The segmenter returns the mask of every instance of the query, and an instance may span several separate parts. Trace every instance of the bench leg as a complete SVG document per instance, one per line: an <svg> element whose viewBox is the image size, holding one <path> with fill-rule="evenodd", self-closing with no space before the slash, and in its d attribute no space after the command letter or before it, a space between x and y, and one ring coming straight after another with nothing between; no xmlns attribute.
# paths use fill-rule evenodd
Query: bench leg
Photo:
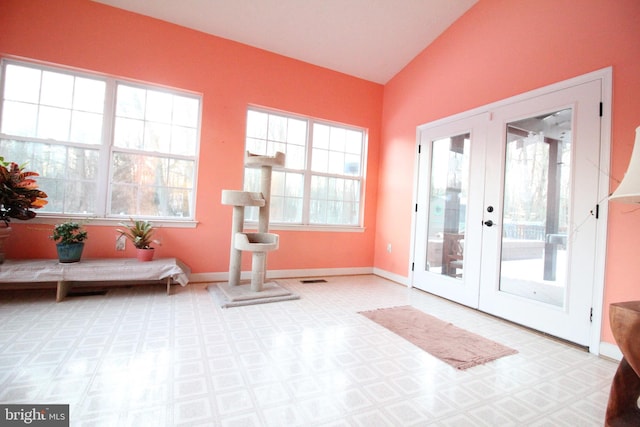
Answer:
<svg viewBox="0 0 640 427"><path fill-rule="evenodd" d="M70 282L66 281L58 281L57 284L56 298L56 302L60 302L64 300L64 299L67 295L70 288Z"/></svg>

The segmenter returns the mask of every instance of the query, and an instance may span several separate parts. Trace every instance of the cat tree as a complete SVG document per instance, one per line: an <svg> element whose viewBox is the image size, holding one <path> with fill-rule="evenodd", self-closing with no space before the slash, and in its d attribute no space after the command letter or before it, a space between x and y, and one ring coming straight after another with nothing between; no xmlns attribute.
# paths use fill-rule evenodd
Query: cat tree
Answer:
<svg viewBox="0 0 640 427"><path fill-rule="evenodd" d="M269 214L272 171L273 167L283 167L285 163L285 153L278 152L275 156L267 156L257 155L247 152L245 158L245 167L259 167L261 171L261 192L253 192L230 190L222 190L222 204L233 206L229 269L229 282L217 285L226 299L222 306L226 307L294 299L300 298L274 282L265 283L266 273L266 254L279 248L279 234L269 233ZM259 207L258 228L257 232L244 232L245 211L246 207ZM250 252L252 256L252 268L250 285L241 282L242 252Z"/></svg>

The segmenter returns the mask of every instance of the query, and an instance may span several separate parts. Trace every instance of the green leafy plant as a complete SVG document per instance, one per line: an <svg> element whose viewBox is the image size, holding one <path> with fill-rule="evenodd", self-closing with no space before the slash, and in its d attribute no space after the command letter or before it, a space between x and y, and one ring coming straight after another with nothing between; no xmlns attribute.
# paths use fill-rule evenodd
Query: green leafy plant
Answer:
<svg viewBox="0 0 640 427"><path fill-rule="evenodd" d="M135 220L131 219L131 224L121 223L120 225L126 228L122 229L115 230L130 240L135 247L139 249L152 249L151 244L153 243L158 244L158 241L152 239L155 230L151 222L142 220Z"/></svg>
<svg viewBox="0 0 640 427"><path fill-rule="evenodd" d="M63 223L55 225L52 233L51 238L58 243L67 244L79 243L82 242L88 238L88 234L78 222L68 221Z"/></svg>
<svg viewBox="0 0 640 427"><path fill-rule="evenodd" d="M39 176L38 173L24 170L24 165L19 165L14 162L6 162L3 157L0 157L0 219L8 226L11 218L23 220L28 220L33 218L37 215L32 209L39 209L47 204L47 194L39 189L37 183L33 178Z"/></svg>

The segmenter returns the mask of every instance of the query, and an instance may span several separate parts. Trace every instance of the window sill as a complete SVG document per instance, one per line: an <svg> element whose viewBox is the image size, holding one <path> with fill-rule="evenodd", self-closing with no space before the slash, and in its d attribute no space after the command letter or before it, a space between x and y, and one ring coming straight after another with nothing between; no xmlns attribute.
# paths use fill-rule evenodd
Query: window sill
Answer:
<svg viewBox="0 0 640 427"><path fill-rule="evenodd" d="M128 222L130 218L95 218L83 216L72 216L52 215L39 213L36 217L28 221L24 221L12 219L11 224L57 224L68 221L74 221L84 225L109 226L118 226L124 222ZM198 223L196 220L182 220L160 219L149 219L155 227L170 228L196 228Z"/></svg>

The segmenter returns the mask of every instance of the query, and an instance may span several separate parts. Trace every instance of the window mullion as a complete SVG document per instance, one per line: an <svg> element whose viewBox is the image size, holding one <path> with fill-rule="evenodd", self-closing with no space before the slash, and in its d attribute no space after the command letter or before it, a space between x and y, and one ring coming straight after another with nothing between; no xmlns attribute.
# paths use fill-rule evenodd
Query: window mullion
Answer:
<svg viewBox="0 0 640 427"><path fill-rule="evenodd" d="M365 189L367 182L367 175L366 170L367 166L368 144L368 132L363 132L362 136L361 147L362 147L361 154L361 170L358 178L359 186L359 210L360 212L358 220L359 224L364 227L364 216L365 194Z"/></svg>
<svg viewBox="0 0 640 427"><path fill-rule="evenodd" d="M304 170L304 184L303 197L302 220L303 225L310 225L310 210L311 204L310 200L311 190L311 181L312 173L311 175L313 139L313 130L314 120L308 120L306 142L306 164Z"/></svg>
<svg viewBox="0 0 640 427"><path fill-rule="evenodd" d="M115 126L115 111L116 81L113 79L107 79L106 84L105 103L103 115L103 122L102 143L100 147L99 164L100 171L98 175L97 190L97 194L103 195L97 201L97 211L101 213L105 217L109 216L111 195L111 180L112 172L111 163L113 143L113 134Z"/></svg>

